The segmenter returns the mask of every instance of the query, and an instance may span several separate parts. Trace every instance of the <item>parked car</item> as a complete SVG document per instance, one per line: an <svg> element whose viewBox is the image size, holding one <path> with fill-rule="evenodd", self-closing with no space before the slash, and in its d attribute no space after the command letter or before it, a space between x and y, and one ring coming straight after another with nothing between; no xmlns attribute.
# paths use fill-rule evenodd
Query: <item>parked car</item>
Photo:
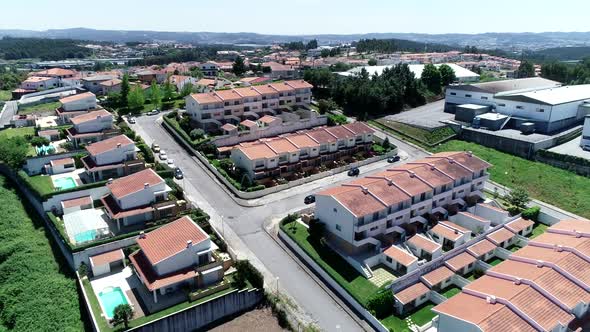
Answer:
<svg viewBox="0 0 590 332"><path fill-rule="evenodd" d="M136 122L136 118L134 117L130 117L129 116L128 121L130 124L135 124Z"/></svg>
<svg viewBox="0 0 590 332"><path fill-rule="evenodd" d="M388 164L389 163L393 163L399 161L400 161L400 159L399 155L394 155L396 156L392 156L387 159Z"/></svg>
<svg viewBox="0 0 590 332"><path fill-rule="evenodd" d="M169 165L173 165L174 164L174 160L172 159L167 159L167 164Z"/></svg>
<svg viewBox="0 0 590 332"><path fill-rule="evenodd" d="M160 146L156 143L153 143L151 147L153 151L153 152L158 153L159 153L161 149L160 150Z"/></svg>
<svg viewBox="0 0 590 332"><path fill-rule="evenodd" d="M315 195L309 195L304 198L304 203L306 204L310 204L315 203Z"/></svg>
<svg viewBox="0 0 590 332"><path fill-rule="evenodd" d="M360 171L358 167L355 167L351 168L348 172L348 176L358 176L360 173Z"/></svg>
<svg viewBox="0 0 590 332"><path fill-rule="evenodd" d="M161 160L165 160L167 159L167 155L165 151L161 150L159 154L159 156Z"/></svg>
<svg viewBox="0 0 590 332"><path fill-rule="evenodd" d="M179 179L183 179L183 173L180 168L176 168L174 172L174 176L175 178L181 180Z"/></svg>
<svg viewBox="0 0 590 332"><path fill-rule="evenodd" d="M147 115L156 115L160 113L160 111L156 109L153 110L147 113Z"/></svg>

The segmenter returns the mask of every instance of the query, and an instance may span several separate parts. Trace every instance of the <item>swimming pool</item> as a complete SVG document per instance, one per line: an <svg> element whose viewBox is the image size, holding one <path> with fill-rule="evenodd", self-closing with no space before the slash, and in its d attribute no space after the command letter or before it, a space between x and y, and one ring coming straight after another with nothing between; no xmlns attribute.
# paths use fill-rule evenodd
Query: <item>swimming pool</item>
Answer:
<svg viewBox="0 0 590 332"><path fill-rule="evenodd" d="M77 186L76 182L75 181L72 177L61 177L63 178L53 179L54 187L58 190L63 190L73 188Z"/></svg>
<svg viewBox="0 0 590 332"><path fill-rule="evenodd" d="M76 244L92 241L96 238L97 232L96 230L87 230L87 231L77 234L74 237Z"/></svg>
<svg viewBox="0 0 590 332"><path fill-rule="evenodd" d="M97 294L99 298L106 315L108 319L113 319L114 311L117 306L121 304L128 304L127 300L121 288L119 287L107 287L102 291Z"/></svg>

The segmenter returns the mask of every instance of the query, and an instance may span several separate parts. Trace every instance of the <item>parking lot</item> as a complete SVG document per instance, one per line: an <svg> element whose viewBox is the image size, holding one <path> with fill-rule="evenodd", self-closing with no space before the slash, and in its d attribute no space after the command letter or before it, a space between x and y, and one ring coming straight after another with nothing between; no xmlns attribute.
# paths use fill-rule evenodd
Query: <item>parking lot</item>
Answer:
<svg viewBox="0 0 590 332"><path fill-rule="evenodd" d="M585 151L579 146L581 137L579 136L563 144L553 147L549 151L561 154L574 156L584 158L590 160L590 151Z"/></svg>
<svg viewBox="0 0 590 332"><path fill-rule="evenodd" d="M407 111L392 115L388 115L384 117L386 119L430 130L436 128L445 126L445 124L440 121L450 120L454 119L454 114L446 113L444 111L444 99L438 101L426 104Z"/></svg>

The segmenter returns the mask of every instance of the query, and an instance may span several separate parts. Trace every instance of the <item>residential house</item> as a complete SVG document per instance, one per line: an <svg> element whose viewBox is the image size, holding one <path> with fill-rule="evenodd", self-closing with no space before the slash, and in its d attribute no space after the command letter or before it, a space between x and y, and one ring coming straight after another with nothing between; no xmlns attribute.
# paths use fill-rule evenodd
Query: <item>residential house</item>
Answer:
<svg viewBox="0 0 590 332"><path fill-rule="evenodd" d="M204 76L208 76L213 77L217 76L217 73L220 69L218 64L212 61L208 61L199 65L199 67Z"/></svg>
<svg viewBox="0 0 590 332"><path fill-rule="evenodd" d="M62 123L66 123L71 118L83 114L88 113L89 111L98 109L96 95L90 92L75 94L59 99L60 104L61 102L61 107L56 109L56 114L59 118Z"/></svg>
<svg viewBox="0 0 590 332"><path fill-rule="evenodd" d="M442 266L431 271L421 276L421 281L431 289L439 292L443 290L452 284L455 273L446 266Z"/></svg>
<svg viewBox="0 0 590 332"><path fill-rule="evenodd" d="M525 236L529 235L532 231L533 229L534 223L532 220L528 220L521 217L518 218L504 225L504 227L513 233L521 236Z"/></svg>
<svg viewBox="0 0 590 332"><path fill-rule="evenodd" d="M158 303L158 295L163 296L182 289L183 285L193 288L202 288L218 282L223 279L224 274L223 263L215 260L213 256L214 245L211 240L209 235L202 230L190 217L185 216L153 231L140 235L136 242L140 249L128 256L137 276L148 291L152 293L154 302Z"/></svg>
<svg viewBox="0 0 590 332"><path fill-rule="evenodd" d="M43 77L31 76L21 82L20 87L21 89L30 90L44 90L54 88L58 86L58 79L51 77Z"/></svg>
<svg viewBox="0 0 590 332"><path fill-rule="evenodd" d="M117 129L113 129L113 117L111 113L103 109L102 109L76 116L70 119L70 122L74 125L70 128L66 129L67 136L76 148L81 144L87 144L100 141L118 133Z"/></svg>
<svg viewBox="0 0 590 332"><path fill-rule="evenodd" d="M394 294L394 304L395 312L400 316L410 312L414 309L427 302L429 298L430 289L425 285L421 282L418 282Z"/></svg>
<svg viewBox="0 0 590 332"><path fill-rule="evenodd" d="M490 221L471 213L467 212L459 212L455 215L449 216L448 220L460 226L468 229L472 232L478 234L482 233L486 231L490 228L491 223Z"/></svg>
<svg viewBox="0 0 590 332"><path fill-rule="evenodd" d="M486 238L497 246L500 247L507 248L511 245L512 245L514 240L516 236L516 234L505 228L501 228L487 235Z"/></svg>
<svg viewBox="0 0 590 332"><path fill-rule="evenodd" d="M74 159L70 157L66 157L68 158L57 159L51 160L49 164L49 174L58 174L70 172L76 169Z"/></svg>
<svg viewBox="0 0 590 332"><path fill-rule="evenodd" d="M269 72L268 76L274 79L292 79L297 77L297 71L291 66L285 65L275 62L266 62L262 64L263 72Z"/></svg>
<svg viewBox="0 0 590 332"><path fill-rule="evenodd" d="M445 266L447 267L455 273L463 276L473 271L474 270L477 259L473 256L467 252L463 252L445 261Z"/></svg>
<svg viewBox="0 0 590 332"><path fill-rule="evenodd" d="M55 129L48 129L44 130L39 130L37 134L40 138L41 137L45 138L51 142L56 141L60 139L60 134L59 130Z"/></svg>
<svg viewBox="0 0 590 332"><path fill-rule="evenodd" d="M421 234L416 234L408 240L407 239L406 244L415 256L421 259L430 260L440 257L442 254L442 246L438 243L432 240Z"/></svg>
<svg viewBox="0 0 590 332"><path fill-rule="evenodd" d="M495 251L497 247L495 244L486 239L484 239L474 244L467 248L467 252L468 252L472 255L478 259L482 261L487 261L493 257L494 257Z"/></svg>
<svg viewBox="0 0 590 332"><path fill-rule="evenodd" d="M190 83L194 86L196 85L197 81L198 80L190 76L180 75L172 75L167 79L171 82L170 83L174 85L177 91L181 91L185 85Z"/></svg>
<svg viewBox="0 0 590 332"><path fill-rule="evenodd" d="M89 76L81 78L80 82L85 89L95 94L101 93L103 88L102 83L113 80L118 77L115 75L92 75L94 76Z"/></svg>
<svg viewBox="0 0 590 332"><path fill-rule="evenodd" d="M418 258L413 255L406 250L394 245L393 245L388 248L382 252L381 259L382 263L390 268L395 272L401 275L414 271L418 268Z"/></svg>
<svg viewBox="0 0 590 332"><path fill-rule="evenodd" d="M85 147L89 154L81 159L86 171L87 176L92 182L105 180L111 178L115 178L130 174L144 169L144 165L143 161L137 159L137 149L134 142L125 135L119 135L101 141L90 144Z"/></svg>
<svg viewBox="0 0 590 332"><path fill-rule="evenodd" d="M447 251L457 247L465 243L471 239L471 231L452 222L446 221L442 221L427 231L434 240L442 245L443 249Z"/></svg>
<svg viewBox="0 0 590 332"><path fill-rule="evenodd" d="M101 90L102 95L107 95L113 93L120 93L121 90L122 80L121 80L117 78L115 78L105 81L99 83Z"/></svg>

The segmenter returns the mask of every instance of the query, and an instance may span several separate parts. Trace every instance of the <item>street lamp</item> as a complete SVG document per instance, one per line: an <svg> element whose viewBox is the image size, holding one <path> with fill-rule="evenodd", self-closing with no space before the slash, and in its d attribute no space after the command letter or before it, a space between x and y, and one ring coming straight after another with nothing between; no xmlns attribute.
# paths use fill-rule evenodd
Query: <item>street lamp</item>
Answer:
<svg viewBox="0 0 590 332"><path fill-rule="evenodd" d="M279 292L279 278L277 275L276 280L276 295L278 298Z"/></svg>

